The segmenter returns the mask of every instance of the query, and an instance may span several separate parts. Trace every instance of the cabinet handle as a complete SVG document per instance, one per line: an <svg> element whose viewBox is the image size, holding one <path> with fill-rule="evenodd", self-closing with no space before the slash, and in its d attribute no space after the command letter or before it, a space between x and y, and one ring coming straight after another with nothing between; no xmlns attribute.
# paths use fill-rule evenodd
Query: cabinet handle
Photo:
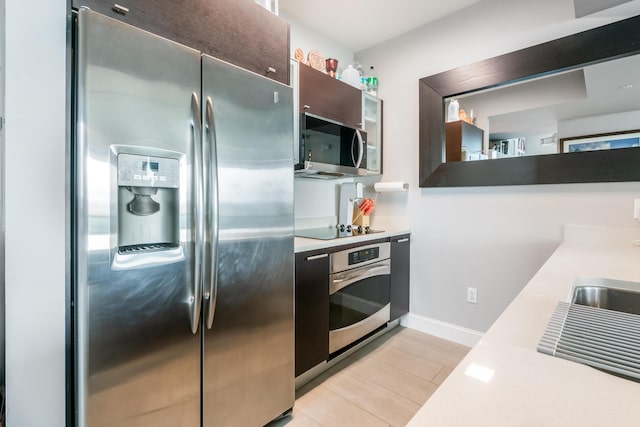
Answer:
<svg viewBox="0 0 640 427"><path fill-rule="evenodd" d="M303 105L303 109L309 109L312 108L308 105Z"/></svg>
<svg viewBox="0 0 640 427"><path fill-rule="evenodd" d="M325 253L323 254L312 256L307 257L306 260L309 261L320 259L328 257L328 255L329 254Z"/></svg>
<svg viewBox="0 0 640 427"><path fill-rule="evenodd" d="M402 238L404 239L400 239L395 242L399 243L404 243L409 241L409 238Z"/></svg>
<svg viewBox="0 0 640 427"><path fill-rule="evenodd" d="M267 68L267 73L276 73L276 69L270 66L270 67Z"/></svg>
<svg viewBox="0 0 640 427"><path fill-rule="evenodd" d="M129 9L125 7L115 3L112 9L116 12L120 14L124 15L129 12Z"/></svg>

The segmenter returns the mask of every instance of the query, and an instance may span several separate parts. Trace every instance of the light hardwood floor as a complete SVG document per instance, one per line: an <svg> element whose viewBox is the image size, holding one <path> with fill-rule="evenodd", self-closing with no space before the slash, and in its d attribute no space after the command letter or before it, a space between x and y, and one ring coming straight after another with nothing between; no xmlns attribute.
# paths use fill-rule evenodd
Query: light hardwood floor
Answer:
<svg viewBox="0 0 640 427"><path fill-rule="evenodd" d="M293 427L322 426L326 427L383 426L405 426L412 417L469 351L467 347L410 329L402 327L396 327L336 365L298 390L292 416L272 423L267 427Z"/></svg>

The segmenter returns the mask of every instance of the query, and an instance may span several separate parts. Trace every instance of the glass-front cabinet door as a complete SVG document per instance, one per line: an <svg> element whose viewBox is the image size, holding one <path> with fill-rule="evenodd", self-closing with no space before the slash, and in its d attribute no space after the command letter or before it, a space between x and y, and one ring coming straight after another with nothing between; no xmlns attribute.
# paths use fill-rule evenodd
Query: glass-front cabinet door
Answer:
<svg viewBox="0 0 640 427"><path fill-rule="evenodd" d="M367 168L370 173L375 174L382 174L382 100L368 93L362 92L362 112L363 116L362 120L363 128L367 134Z"/></svg>

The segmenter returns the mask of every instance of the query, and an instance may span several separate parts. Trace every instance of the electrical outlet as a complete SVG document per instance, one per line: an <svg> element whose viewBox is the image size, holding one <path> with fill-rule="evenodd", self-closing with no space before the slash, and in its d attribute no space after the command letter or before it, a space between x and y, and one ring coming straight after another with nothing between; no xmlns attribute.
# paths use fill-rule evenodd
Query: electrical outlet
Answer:
<svg viewBox="0 0 640 427"><path fill-rule="evenodd" d="M635 220L640 222L640 199L634 199L634 218Z"/></svg>
<svg viewBox="0 0 640 427"><path fill-rule="evenodd" d="M475 304L477 304L477 288L469 287L467 289L467 302Z"/></svg>

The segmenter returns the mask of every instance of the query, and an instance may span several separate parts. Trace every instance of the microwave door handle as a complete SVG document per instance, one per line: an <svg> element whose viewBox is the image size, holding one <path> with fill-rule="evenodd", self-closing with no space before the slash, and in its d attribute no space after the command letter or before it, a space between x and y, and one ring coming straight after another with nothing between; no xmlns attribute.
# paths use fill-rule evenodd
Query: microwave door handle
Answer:
<svg viewBox="0 0 640 427"><path fill-rule="evenodd" d="M359 130L355 129L355 133L353 138L352 141L351 153L353 162L355 167L358 168L360 167L363 158L364 152L364 142L361 134ZM353 147L355 142L356 136L358 140L358 158L356 162L356 160L353 151Z"/></svg>
<svg viewBox="0 0 640 427"><path fill-rule="evenodd" d="M200 314L202 302L202 266L203 244L202 240L204 224L203 225L202 207L204 194L202 186L202 142L201 144L202 132L201 111L197 95L194 91L191 98L191 106L192 150L193 156L191 182L192 195L191 212L191 242L194 248L191 265L192 269L193 287L193 293L191 299L192 307L190 320L192 333L197 334L200 318Z"/></svg>
<svg viewBox="0 0 640 427"><path fill-rule="evenodd" d="M208 329L212 328L217 303L218 283L218 253L219 231L219 203L216 137L215 119L213 109L213 102L210 96L206 98L205 124L205 131L209 157L205 160L209 165L209 172L206 177L209 189L208 194L209 200L207 212L206 211L208 228L207 232L210 239L211 250L210 257L207 261L209 265L209 274L206 282L208 289L205 295L207 302L206 324Z"/></svg>
<svg viewBox="0 0 640 427"><path fill-rule="evenodd" d="M354 132L352 139L350 153L351 151L352 164L355 166L353 167L358 167L354 153L354 148L356 136L356 135Z"/></svg>

